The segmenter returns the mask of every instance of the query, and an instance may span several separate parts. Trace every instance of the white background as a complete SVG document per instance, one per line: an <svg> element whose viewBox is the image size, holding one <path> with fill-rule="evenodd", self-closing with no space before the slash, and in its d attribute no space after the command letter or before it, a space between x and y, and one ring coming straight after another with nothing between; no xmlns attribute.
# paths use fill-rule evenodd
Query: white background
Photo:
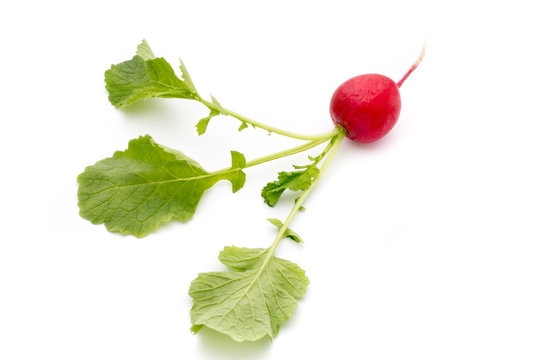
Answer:
<svg viewBox="0 0 540 360"><path fill-rule="evenodd" d="M539 25L535 1L333 1L130 1L122 2L32 1L4 3L0 12L1 48L1 117L0 359L309 359L313 357L355 359L540 359L540 205ZM366 146L345 141L332 165L306 203L307 211L298 215L291 227L304 237L304 246L283 240L277 255L293 260L306 270L311 283L295 314L275 339L239 344L211 331L190 334L188 287L199 272L223 269L216 257L225 245L264 247L271 243L275 232L265 217L285 218L291 207L289 202L271 209L262 202L259 189L293 164L305 163L307 153L248 169L246 187L233 196L228 183L221 182L205 195L192 222L171 224L140 240L108 232L103 225L93 225L78 216L76 176L87 166L126 147L129 139L148 133L164 145L182 150L210 170L229 166L229 150L241 151L250 159L302 143L251 129L237 133L238 121L226 118L213 119L206 134L198 138L193 125L207 113L202 105L184 100L158 100L138 109L120 112L108 103L102 74L111 64L130 59L143 36L158 56L163 56L176 66L181 55L202 95L212 93L225 106L265 123L306 134L330 130L328 103L335 88L346 79L362 73L377 72L398 80L415 60L426 37L429 41L424 62L402 87L402 113L397 125L383 140Z"/></svg>

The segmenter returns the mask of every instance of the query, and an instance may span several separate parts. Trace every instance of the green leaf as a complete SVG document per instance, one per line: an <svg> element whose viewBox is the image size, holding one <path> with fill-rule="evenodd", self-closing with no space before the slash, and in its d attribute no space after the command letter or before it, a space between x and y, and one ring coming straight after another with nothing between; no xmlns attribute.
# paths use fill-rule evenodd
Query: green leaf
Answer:
<svg viewBox="0 0 540 360"><path fill-rule="evenodd" d="M314 165L308 165L305 170L289 172L278 172L278 180L267 184L262 190L261 195L267 204L272 207L277 203L284 191L288 189L292 191L305 191L319 174L319 169Z"/></svg>
<svg viewBox="0 0 540 360"><path fill-rule="evenodd" d="M162 58L158 58L145 60L140 56L136 55L131 60L123 62L117 65L112 65L110 69L105 72L105 76L106 88L109 93L109 100L116 108L121 108L136 101L155 97L170 98L172 97L177 98L194 99L197 95L180 79L176 76L170 64Z"/></svg>
<svg viewBox="0 0 540 360"><path fill-rule="evenodd" d="M287 260L274 257L272 249L257 249L233 247L226 247L220 254L219 259L230 271L202 273L191 283L189 294L193 299L193 306L191 310L192 329L195 333L205 326L229 336L236 341L254 341L266 336L272 338L277 335L280 325L289 319L297 306L297 301L305 294L309 281L304 272L299 266Z"/></svg>
<svg viewBox="0 0 540 360"><path fill-rule="evenodd" d="M142 237L170 220L187 221L192 217L204 192L220 180L230 180L234 193L243 187L245 180L245 173L240 169L246 164L242 153L231 152L233 165L230 169L213 172L207 172L196 162L182 153L155 143L151 137L147 135L130 141L128 150L116 152L112 157L100 161L86 169L78 178L79 187L78 197L81 216L95 224L104 223L110 231Z"/></svg>
<svg viewBox="0 0 540 360"><path fill-rule="evenodd" d="M247 123L246 122L242 122L241 126L239 127L238 131L241 131L248 127Z"/></svg>
<svg viewBox="0 0 540 360"><path fill-rule="evenodd" d="M215 110L216 110L223 114L226 114L226 111L221 105L216 98L211 95L212 102L214 106Z"/></svg>
<svg viewBox="0 0 540 360"><path fill-rule="evenodd" d="M211 95L212 103L213 104L205 104L208 108L210 111L209 115L206 117L201 119L196 125L197 131L199 136L204 134L206 131L210 120L214 117L221 114L225 114L225 111L217 100L212 96Z"/></svg>
<svg viewBox="0 0 540 360"><path fill-rule="evenodd" d="M130 60L121 63L117 65L112 65L110 69L105 72L105 76L106 88L109 93L109 100L116 108L121 108L133 102L154 97L171 98L200 99L188 71L180 58L180 68L183 75L182 79L178 78L171 66L164 58L156 58L149 45L144 39L141 44L138 45L136 55Z"/></svg>
<svg viewBox="0 0 540 360"><path fill-rule="evenodd" d="M199 136L204 134L206 131L210 120L214 117L221 114L219 112L213 109L210 109L210 113L207 117L203 118L196 124L196 128Z"/></svg>
<svg viewBox="0 0 540 360"><path fill-rule="evenodd" d="M198 92L197 91L189 73L184 63L180 57L180 68L182 73L182 77L184 80L184 81L187 86L192 92L196 94Z"/></svg>
<svg viewBox="0 0 540 360"><path fill-rule="evenodd" d="M235 151L231 151L231 157L232 161L231 170L236 169L236 173L234 177L226 178L232 183L232 188L233 194L239 190L243 187L245 182L246 176L244 172L238 169L243 169L246 165L246 161L245 157L242 153Z"/></svg>
<svg viewBox="0 0 540 360"><path fill-rule="evenodd" d="M298 234L289 228L284 232L283 237L287 237L298 243L304 243L304 242ZM283 224L279 219L271 218L266 219L272 224L277 227L278 231L280 230L283 225Z"/></svg>
<svg viewBox="0 0 540 360"><path fill-rule="evenodd" d="M155 56L149 45L145 39L143 39L141 43L141 44L138 45L136 55L140 56L143 60L155 59Z"/></svg>

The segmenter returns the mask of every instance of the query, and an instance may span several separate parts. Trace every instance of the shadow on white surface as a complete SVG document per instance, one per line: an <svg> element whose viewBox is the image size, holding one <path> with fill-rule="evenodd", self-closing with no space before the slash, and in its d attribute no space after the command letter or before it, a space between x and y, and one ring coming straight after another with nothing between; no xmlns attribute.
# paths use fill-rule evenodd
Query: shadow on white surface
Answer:
<svg viewBox="0 0 540 360"><path fill-rule="evenodd" d="M254 342L237 342L225 335L210 329L203 327L197 335L199 338L199 348L201 352L208 356L208 358L217 359L251 359L264 353L270 348L272 341L267 337Z"/></svg>
<svg viewBox="0 0 540 360"><path fill-rule="evenodd" d="M167 129L167 132L173 132L184 133L187 131L194 132L194 126L199 116L196 109L198 104L181 99L162 99L152 98L130 104L118 111L129 126L135 126L137 127L144 126L143 131L157 133L162 129ZM192 119L189 121L181 121L184 119Z"/></svg>

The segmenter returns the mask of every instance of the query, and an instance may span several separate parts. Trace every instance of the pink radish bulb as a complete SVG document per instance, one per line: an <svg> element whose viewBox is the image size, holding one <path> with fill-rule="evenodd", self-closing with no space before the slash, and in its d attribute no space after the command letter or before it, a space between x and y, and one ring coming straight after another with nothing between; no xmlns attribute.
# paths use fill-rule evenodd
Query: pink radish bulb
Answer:
<svg viewBox="0 0 540 360"><path fill-rule="evenodd" d="M397 122L401 108L400 87L410 74L414 71L424 56L425 48L424 44L420 57L399 82L395 83L392 79L380 74L367 74L354 77L341 84L336 90L331 98L330 107L331 118L336 125L345 129L347 137L357 142L366 143L378 140L388 133Z"/></svg>

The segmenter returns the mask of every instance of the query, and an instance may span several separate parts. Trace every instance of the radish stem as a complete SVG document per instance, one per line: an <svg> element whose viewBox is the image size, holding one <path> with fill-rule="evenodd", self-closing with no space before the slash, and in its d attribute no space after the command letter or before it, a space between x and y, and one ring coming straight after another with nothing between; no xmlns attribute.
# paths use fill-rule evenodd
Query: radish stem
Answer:
<svg viewBox="0 0 540 360"><path fill-rule="evenodd" d="M328 168L337 152L344 137L345 133L343 129L336 127L337 133L332 139L333 143L323 164L320 169L320 173L314 180L308 189L304 191L300 197L296 200L293 208L289 214L287 218L281 227L273 243L270 248L269 252L270 256L273 254L278 244L283 237L283 235L288 228L293 219L316 184L321 177Z"/></svg>
<svg viewBox="0 0 540 360"><path fill-rule="evenodd" d="M320 134L312 135L299 134L281 129L258 122L228 109L224 108L217 109L213 103L203 99L197 100L202 103L208 107L216 110L224 115L233 117L243 122L268 131L269 132L301 140L317 140L323 138L327 138L329 134L333 134L333 130L329 132Z"/></svg>
<svg viewBox="0 0 540 360"><path fill-rule="evenodd" d="M343 131L336 127L326 135L322 136L318 139L308 142L300 146L292 148L268 155L248 161L243 168L247 168L261 164L267 162L292 155L305 151L331 140L323 152L323 156L328 152L333 144L333 140ZM230 167L219 170L212 172L215 174L229 171L233 169L233 167ZM317 164L320 160L316 162Z"/></svg>

